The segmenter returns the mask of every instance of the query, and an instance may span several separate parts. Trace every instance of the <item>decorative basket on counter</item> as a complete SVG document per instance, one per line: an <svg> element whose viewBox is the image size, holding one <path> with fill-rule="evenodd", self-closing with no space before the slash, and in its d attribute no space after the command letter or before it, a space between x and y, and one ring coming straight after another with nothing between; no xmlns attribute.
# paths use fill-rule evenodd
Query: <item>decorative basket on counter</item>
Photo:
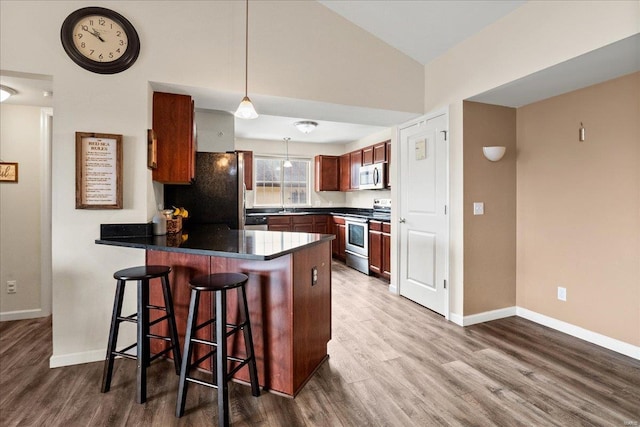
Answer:
<svg viewBox="0 0 640 427"><path fill-rule="evenodd" d="M183 219L181 216L177 216L166 220L168 221L167 222L167 233L170 234L174 234L180 232L182 229L183 223Z"/></svg>

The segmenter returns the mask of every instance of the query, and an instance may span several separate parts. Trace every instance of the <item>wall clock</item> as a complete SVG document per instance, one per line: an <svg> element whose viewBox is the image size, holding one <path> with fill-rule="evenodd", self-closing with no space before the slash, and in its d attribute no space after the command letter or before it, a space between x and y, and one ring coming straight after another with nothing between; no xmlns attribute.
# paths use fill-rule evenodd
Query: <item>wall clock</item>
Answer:
<svg viewBox="0 0 640 427"><path fill-rule="evenodd" d="M140 43L138 35L132 24L123 16L112 10L100 7L87 7L76 10L67 17L63 23L61 30L61 41L65 51L73 61L83 68L92 72L103 74L112 74L121 72L132 66L138 57L140 49Z"/></svg>

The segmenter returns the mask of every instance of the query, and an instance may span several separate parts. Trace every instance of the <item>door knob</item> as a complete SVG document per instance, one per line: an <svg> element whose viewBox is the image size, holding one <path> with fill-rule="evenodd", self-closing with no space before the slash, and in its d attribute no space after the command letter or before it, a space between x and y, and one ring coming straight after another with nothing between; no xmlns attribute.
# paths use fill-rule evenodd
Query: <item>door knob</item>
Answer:
<svg viewBox="0 0 640 427"><path fill-rule="evenodd" d="M406 219L404 218L400 218L399 221L401 223L405 223L406 221Z"/></svg>

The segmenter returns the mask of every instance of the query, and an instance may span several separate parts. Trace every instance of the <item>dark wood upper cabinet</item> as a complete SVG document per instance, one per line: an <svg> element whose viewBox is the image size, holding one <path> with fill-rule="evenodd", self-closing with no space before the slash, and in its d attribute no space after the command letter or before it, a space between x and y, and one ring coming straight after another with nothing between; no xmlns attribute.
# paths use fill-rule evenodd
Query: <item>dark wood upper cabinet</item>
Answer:
<svg viewBox="0 0 640 427"><path fill-rule="evenodd" d="M340 156L335 156L319 155L314 158L315 170L314 191L340 191Z"/></svg>
<svg viewBox="0 0 640 427"><path fill-rule="evenodd" d="M362 150L358 150L350 153L350 189L354 190L359 188L359 177L360 169L362 165Z"/></svg>
<svg viewBox="0 0 640 427"><path fill-rule="evenodd" d="M350 180L351 182L351 165L350 154L346 153L340 157L340 166L339 171L340 169L339 175L340 174L339 190L345 192L351 190Z"/></svg>
<svg viewBox="0 0 640 427"><path fill-rule="evenodd" d="M374 163L375 162L374 157L374 146L370 146L362 149L362 165L370 165Z"/></svg>
<svg viewBox="0 0 640 427"><path fill-rule="evenodd" d="M387 156L387 144L391 141L385 141L372 146L372 153L373 163L382 163L388 161Z"/></svg>
<svg viewBox="0 0 640 427"><path fill-rule="evenodd" d="M246 190L253 190L253 151L248 151L238 150L237 152L243 154L244 160L244 182Z"/></svg>
<svg viewBox="0 0 640 427"><path fill-rule="evenodd" d="M157 166L152 173L152 180L167 184L190 184L195 178L195 166L196 138L194 114L194 103L190 96L158 92L153 93L153 112L152 125L156 138Z"/></svg>

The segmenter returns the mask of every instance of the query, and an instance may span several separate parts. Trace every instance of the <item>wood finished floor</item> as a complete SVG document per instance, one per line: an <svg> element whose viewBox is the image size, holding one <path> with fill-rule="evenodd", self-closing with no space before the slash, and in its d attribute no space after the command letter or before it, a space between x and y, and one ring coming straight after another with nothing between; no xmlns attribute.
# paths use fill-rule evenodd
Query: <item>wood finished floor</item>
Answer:
<svg viewBox="0 0 640 427"><path fill-rule="evenodd" d="M605 426L640 426L640 362L516 317L463 328L447 322L441 317L403 298L389 294L383 282L363 275L338 263L333 264L333 337L328 347L330 357L294 400L265 392L258 398L252 398L249 387L234 383L230 385L231 421L234 426ZM158 360L150 369L148 402L143 405L135 404L135 361L116 360L111 392L104 394L99 393L102 370L102 362L52 369L47 368L52 351L50 318L0 323L0 426L198 426L217 425L216 391L195 385L190 386L185 417L174 418L177 378L170 363Z"/></svg>

